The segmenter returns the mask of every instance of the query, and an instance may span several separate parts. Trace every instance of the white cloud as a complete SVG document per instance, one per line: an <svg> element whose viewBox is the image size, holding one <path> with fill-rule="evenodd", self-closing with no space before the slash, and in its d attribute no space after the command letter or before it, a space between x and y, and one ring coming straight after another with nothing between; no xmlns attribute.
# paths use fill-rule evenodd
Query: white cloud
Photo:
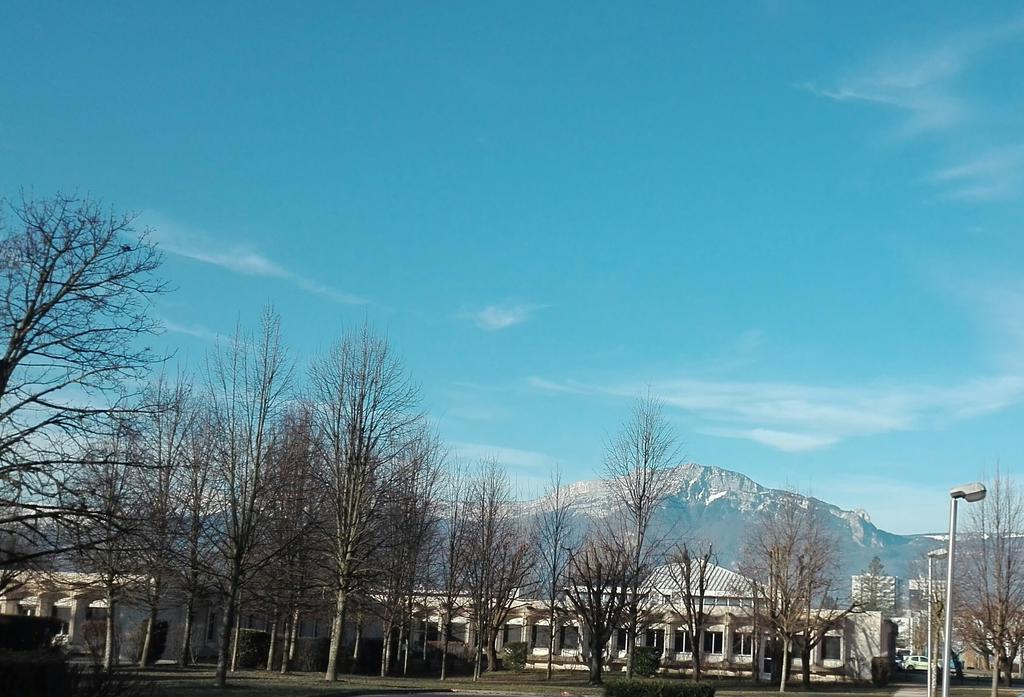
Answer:
<svg viewBox="0 0 1024 697"><path fill-rule="evenodd" d="M450 444L459 455L469 460L474 461L490 458L495 458L504 464L514 467L532 470L547 470L557 465L560 461L553 456L540 452L489 444L455 441Z"/></svg>
<svg viewBox="0 0 1024 697"><path fill-rule="evenodd" d="M838 441L838 437L827 435L818 435L802 433L797 433L764 428L738 429L711 428L699 430L700 433L717 437L745 439L785 452L800 452L816 450L832 445Z"/></svg>
<svg viewBox="0 0 1024 697"><path fill-rule="evenodd" d="M179 256L222 268L243 275L280 279L303 290L326 298L339 304L354 305L367 304L367 299L342 291L284 267L275 261L243 244L221 243L151 213L146 217L154 229L154 239L161 250Z"/></svg>
<svg viewBox="0 0 1024 697"><path fill-rule="evenodd" d="M903 48L878 55L863 66L826 86L811 81L798 85L819 96L841 102L862 102L896 110L904 115L897 133L903 137L911 137L930 132L944 131L966 124L978 114L979 110L958 88L957 80L965 74L984 52L1018 36L1024 31L1024 21L1017 19L1000 24L945 37L929 47L908 50Z"/></svg>
<svg viewBox="0 0 1024 697"><path fill-rule="evenodd" d="M198 324L182 324L166 318L161 318L161 324L166 331L172 333L190 336L211 342L217 341L222 335Z"/></svg>
<svg viewBox="0 0 1024 697"><path fill-rule="evenodd" d="M924 385L912 384L847 387L806 385L797 383L726 381L680 378L584 386L576 383L561 383L534 378L528 383L534 388L551 392L600 393L631 399L648 389L667 405L696 416L705 423L697 429L706 434L722 437L747 439L778 450L793 452L825 448L846 439L916 429L943 420L972 418L1006 408L1024 400L1024 377L1013 373L969 380L955 385Z"/></svg>
<svg viewBox="0 0 1024 697"><path fill-rule="evenodd" d="M984 201L1011 198L1020 194L1024 188L1024 146L1018 145L985 151L975 157L932 173L929 177L929 182L946 189L946 194L953 199L969 201Z"/></svg>
<svg viewBox="0 0 1024 697"><path fill-rule="evenodd" d="M490 331L502 330L526 322L537 311L547 306L540 305L516 304L518 305L490 305L479 310L460 314L459 317L471 320L479 328Z"/></svg>

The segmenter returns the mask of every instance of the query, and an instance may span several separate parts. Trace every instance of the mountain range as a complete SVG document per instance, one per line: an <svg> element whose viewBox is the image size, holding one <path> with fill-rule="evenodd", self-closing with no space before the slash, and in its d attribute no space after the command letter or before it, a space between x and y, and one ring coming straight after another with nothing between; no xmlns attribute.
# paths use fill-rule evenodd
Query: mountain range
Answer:
<svg viewBox="0 0 1024 697"><path fill-rule="evenodd" d="M669 493L656 514L653 523L666 540L696 539L712 542L720 565L734 569L745 538L763 515L777 511L786 500L795 497L801 505L813 507L818 513L817 518L838 542L839 574L847 578L864 570L874 556L878 556L883 563L887 573L905 578L917 576L916 566L929 550L941 545L942 535L901 535L885 531L874 525L864 510L849 511L816 498L789 491L765 487L740 473L716 467L690 463L673 468L669 473ZM578 512L589 517L601 517L613 514L616 509L614 498L602 480L580 481L569 486L568 491Z"/></svg>

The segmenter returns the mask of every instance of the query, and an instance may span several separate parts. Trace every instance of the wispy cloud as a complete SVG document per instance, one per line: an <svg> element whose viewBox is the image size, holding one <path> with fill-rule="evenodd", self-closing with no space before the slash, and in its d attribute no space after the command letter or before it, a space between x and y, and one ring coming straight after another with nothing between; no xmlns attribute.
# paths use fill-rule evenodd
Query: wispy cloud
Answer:
<svg viewBox="0 0 1024 697"><path fill-rule="evenodd" d="M945 130L964 123L975 114L975 107L958 88L957 82L983 53L1024 33L1024 19L1019 19L946 37L932 45L914 50L901 49L880 54L861 67L836 80L824 83L809 81L799 86L819 96L841 102L863 102L899 110L905 115L899 133L908 137L928 132Z"/></svg>
<svg viewBox="0 0 1024 697"><path fill-rule="evenodd" d="M335 288L286 267L244 244L220 242L154 214L145 216L154 230L154 237L160 249L168 253L222 268L241 275L278 279L291 284L307 292L321 296L339 304L354 305L367 304L367 299Z"/></svg>
<svg viewBox="0 0 1024 697"><path fill-rule="evenodd" d="M1016 145L983 152L975 157L932 173L928 178L930 182L945 189L946 194L949 198L968 201L984 201L1013 198L1021 194L1024 189L1024 145Z"/></svg>
<svg viewBox="0 0 1024 697"><path fill-rule="evenodd" d="M491 458L495 458L505 465L532 470L547 470L557 465L560 461L553 456L540 452L497 445L456 441L450 444L461 457L474 461Z"/></svg>
<svg viewBox="0 0 1024 697"><path fill-rule="evenodd" d="M160 320L164 330L170 333L185 335L194 337L205 341L214 342L222 338L222 335L199 324L184 324L173 321L165 317Z"/></svg>
<svg viewBox="0 0 1024 697"><path fill-rule="evenodd" d="M1024 375L1006 374L966 381L952 386L908 384L867 387L819 386L796 383L723 381L682 378L645 382L633 381L598 385L531 379L529 385L546 391L601 394L630 398L648 389L668 405L695 416L704 423L697 428L708 435L749 440L780 450L794 452L824 448L849 438L912 430L944 420L970 418L1000 410L1024 400Z"/></svg>
<svg viewBox="0 0 1024 697"><path fill-rule="evenodd" d="M513 305L490 305L475 311L459 313L458 317L472 321L478 328L490 331L495 331L504 329L527 322L534 313L546 307L545 305L517 304Z"/></svg>
<svg viewBox="0 0 1024 697"><path fill-rule="evenodd" d="M824 86L814 82L804 82L801 87L819 96L841 102L861 102L898 110L905 116L897 134L909 137L932 131L948 129L965 121L971 111L968 102L954 91L951 82L965 70L971 57L984 42L974 39L944 42L940 47L915 52L903 52L876 58L865 67Z"/></svg>

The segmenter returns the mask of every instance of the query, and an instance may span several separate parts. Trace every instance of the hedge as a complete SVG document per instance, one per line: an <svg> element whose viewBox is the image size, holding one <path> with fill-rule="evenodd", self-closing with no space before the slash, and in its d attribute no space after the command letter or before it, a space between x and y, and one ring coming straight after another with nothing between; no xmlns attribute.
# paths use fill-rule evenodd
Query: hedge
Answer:
<svg viewBox="0 0 1024 697"><path fill-rule="evenodd" d="M52 697L58 695L67 695L71 693L73 682L66 658L62 653L50 650L38 650L34 651L0 652L0 695L16 695L20 697Z"/></svg>
<svg viewBox="0 0 1024 697"><path fill-rule="evenodd" d="M249 629L239 629L237 637L237 668L249 669L265 667L267 655L269 650L270 638L269 632L261 630Z"/></svg>
<svg viewBox="0 0 1024 697"><path fill-rule="evenodd" d="M50 647L53 639L62 629L63 623L60 619L48 617L9 615L0 615L0 650L19 651L31 651Z"/></svg>
<svg viewBox="0 0 1024 697"><path fill-rule="evenodd" d="M715 687L708 683L677 680L655 679L639 678L641 679L614 679L604 682L604 693L606 697L715 697Z"/></svg>
<svg viewBox="0 0 1024 697"><path fill-rule="evenodd" d="M290 669L302 672L322 672L326 670L329 656L330 641L329 637L307 638L309 637L297 638L295 643L293 657L290 663Z"/></svg>

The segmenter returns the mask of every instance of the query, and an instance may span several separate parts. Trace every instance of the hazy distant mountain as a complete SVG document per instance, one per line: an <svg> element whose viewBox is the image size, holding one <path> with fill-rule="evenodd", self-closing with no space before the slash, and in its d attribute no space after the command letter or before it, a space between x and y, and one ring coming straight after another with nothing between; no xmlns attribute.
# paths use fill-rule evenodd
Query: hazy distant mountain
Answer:
<svg viewBox="0 0 1024 697"><path fill-rule="evenodd" d="M657 524L674 538L694 537L713 541L721 566L733 567L748 530L765 514L777 510L785 499L794 497L819 511L822 524L827 525L839 541L842 574L848 576L862 571L874 555L880 557L889 573L904 577L915 575L908 573L908 563L923 558L924 553L941 543L924 535L899 535L882 530L875 526L863 510L849 511L815 498L762 486L742 474L716 467L686 463L671 472L671 494L658 513ZM602 517L614 513L615 505L603 482L598 480L574 483L569 488L579 511L589 516Z"/></svg>

